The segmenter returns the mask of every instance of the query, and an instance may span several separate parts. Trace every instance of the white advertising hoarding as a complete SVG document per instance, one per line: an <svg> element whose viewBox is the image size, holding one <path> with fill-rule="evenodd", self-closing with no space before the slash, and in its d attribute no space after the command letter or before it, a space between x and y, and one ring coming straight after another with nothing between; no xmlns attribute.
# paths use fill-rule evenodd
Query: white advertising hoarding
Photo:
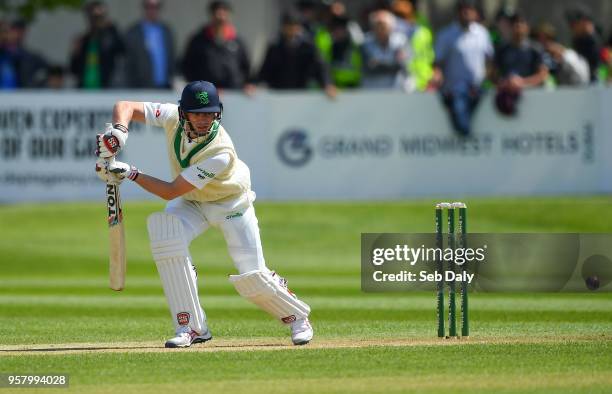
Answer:
<svg viewBox="0 0 612 394"><path fill-rule="evenodd" d="M612 150L612 112L606 103L612 103L612 90L591 88L551 91L539 90L525 93L521 103L519 117L501 118L494 110L490 96L484 97L475 120L473 137L466 139L455 137L437 95L363 91L343 94L333 101L317 93L260 93L252 98L227 92L223 97L225 109L223 122L233 139L240 156L251 168L254 189L262 199L396 199L433 196L446 197L557 194L592 194L612 191L612 182L608 174L612 161L608 152ZM101 93L7 93L0 95L0 202L100 199L104 189L94 173L94 136L110 120L113 103L118 99L167 102L176 102L177 94L114 91ZM168 161L162 129L131 125L127 147L119 158L165 180L169 177ZM121 189L125 198L148 198L147 193L126 181Z"/></svg>
<svg viewBox="0 0 612 394"><path fill-rule="evenodd" d="M484 98L477 115L472 139L456 138L449 128L447 116L435 95L372 94L344 96L335 103L322 104L314 98L304 99L298 96L271 97L271 142L277 145L276 160L271 162L272 184L271 197L283 198L391 199L426 196L571 194L600 192L605 151L611 148L604 137L605 130L599 119L599 90L577 90L552 92L542 91L528 92L520 105L520 115L515 118L502 118L494 110L489 96Z"/></svg>

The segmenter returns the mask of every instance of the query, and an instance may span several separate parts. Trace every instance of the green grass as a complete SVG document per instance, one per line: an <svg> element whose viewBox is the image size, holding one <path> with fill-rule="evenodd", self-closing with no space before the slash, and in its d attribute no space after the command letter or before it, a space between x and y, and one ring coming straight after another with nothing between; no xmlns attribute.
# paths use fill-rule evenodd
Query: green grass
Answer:
<svg viewBox="0 0 612 394"><path fill-rule="evenodd" d="M470 392L475 387L485 392L493 388L508 392L539 388L553 392L571 392L578 388L593 392L604 392L609 386L612 376L607 363L612 346L608 343L569 343L530 345L472 345L445 347L406 347L400 348L378 347L359 349L323 349L296 351L285 354L275 351L238 352L234 353L138 354L99 354L88 357L56 356L45 358L45 365L49 370L72 373L72 387L89 387L95 392L101 379L116 387L135 389L143 385L143 376L147 377L146 384L151 385L161 392L180 377L176 385L205 389L209 385L233 384L234 388L246 392L281 392L292 386L291 392L345 392L346 388L360 392L371 392L380 390L403 391L410 389L435 392L438 386L449 388L452 392L461 391ZM31 365L33 357L10 358L6 364L13 370L37 372ZM575 387L567 387L568 382Z"/></svg>
<svg viewBox="0 0 612 394"><path fill-rule="evenodd" d="M161 203L128 203L124 206L128 247L127 289L117 294L107 288L107 238L104 204L0 205L0 372L66 372L71 374L71 392L165 392L176 390L219 392L474 392L611 392L612 293L508 294L475 293L470 296L472 340L448 346L435 341L434 297L431 293L369 294L360 292L360 233L365 232L430 232L433 227L432 201L402 203L256 203L267 263L289 279L290 287L312 306L316 337L312 347L209 352L178 351L166 352L129 351L113 353L99 351L2 353L9 346L71 347L69 343L112 344L143 342L161 345L171 331L169 315L149 249L145 225L147 215L162 208ZM219 231L212 229L193 242L191 250L200 274L200 294L215 338L214 342L250 343L255 340L288 343L288 330L236 295L226 276L235 272ZM559 198L468 200L471 232L610 232L612 197ZM407 346L333 347L333 343L395 340L415 340ZM331 343L328 348L315 347L317 341Z"/></svg>

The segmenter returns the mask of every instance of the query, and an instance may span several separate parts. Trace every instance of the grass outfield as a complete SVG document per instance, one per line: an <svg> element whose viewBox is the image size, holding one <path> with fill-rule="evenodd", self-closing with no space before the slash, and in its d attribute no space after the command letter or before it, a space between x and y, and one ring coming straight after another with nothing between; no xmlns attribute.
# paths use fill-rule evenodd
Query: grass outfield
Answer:
<svg viewBox="0 0 612 394"><path fill-rule="evenodd" d="M467 341L438 341L435 337L435 297L431 293L367 294L360 292L360 232L431 232L434 226L432 201L404 203L256 203L267 263L289 279L289 284L313 309L315 340L306 347L290 347L288 330L239 297L226 278L234 270L220 233L212 229L194 242L191 249L200 275L200 293L214 338L211 342L184 350L160 348L171 333L170 317L148 245L145 223L147 215L162 208L161 202L126 203L124 208L128 248L128 276L125 290L119 294L107 289L107 238L104 203L0 206L0 373L70 373L70 392L168 392L174 390L263 393L274 392L471 392L612 392L612 293L555 294L471 294L471 338ZM470 232L610 232L612 198L608 197L582 198L468 200Z"/></svg>

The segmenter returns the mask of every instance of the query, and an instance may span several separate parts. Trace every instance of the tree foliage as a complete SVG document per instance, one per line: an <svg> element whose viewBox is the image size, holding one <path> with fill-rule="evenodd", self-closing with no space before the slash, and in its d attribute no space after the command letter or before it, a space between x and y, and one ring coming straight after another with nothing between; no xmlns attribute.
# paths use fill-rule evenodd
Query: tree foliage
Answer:
<svg viewBox="0 0 612 394"><path fill-rule="evenodd" d="M4 15L13 18L21 18L27 21L31 21L34 20L37 14L42 11L51 11L61 8L78 9L83 5L84 1L82 0L0 0L0 12Z"/></svg>

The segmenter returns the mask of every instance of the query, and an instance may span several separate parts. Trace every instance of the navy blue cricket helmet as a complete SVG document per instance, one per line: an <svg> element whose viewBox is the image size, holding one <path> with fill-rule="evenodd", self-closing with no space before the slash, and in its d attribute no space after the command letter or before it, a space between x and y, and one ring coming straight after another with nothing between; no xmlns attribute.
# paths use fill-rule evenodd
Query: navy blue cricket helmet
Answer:
<svg viewBox="0 0 612 394"><path fill-rule="evenodd" d="M216 113L216 119L211 124L209 128L205 133L207 133L218 127L223 111L223 106L219 98L217 88L211 82L199 80L191 82L184 87L179 102L179 117L185 131L196 131L192 124L187 120L186 113Z"/></svg>
<svg viewBox="0 0 612 394"><path fill-rule="evenodd" d="M219 99L217 88L209 81L192 81L183 89L179 103L180 108L185 112L206 113L215 112L222 113L222 105Z"/></svg>

